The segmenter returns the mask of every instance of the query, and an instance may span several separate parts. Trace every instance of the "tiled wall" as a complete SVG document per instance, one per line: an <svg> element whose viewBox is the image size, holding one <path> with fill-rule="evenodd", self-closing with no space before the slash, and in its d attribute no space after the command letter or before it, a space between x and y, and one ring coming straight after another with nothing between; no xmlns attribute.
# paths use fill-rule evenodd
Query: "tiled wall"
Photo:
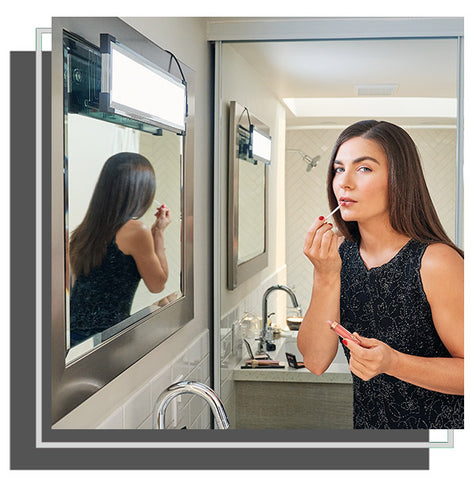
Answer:
<svg viewBox="0 0 476 480"><path fill-rule="evenodd" d="M221 385L220 396L230 421L231 428L235 427L235 397L233 375L233 370L239 365L246 354L244 349L243 336L241 330L240 321L247 312L261 317L262 305L262 298L265 291L271 286L277 284L286 284L286 265L282 268L270 276L257 288L236 305L236 307L222 316L220 337L221 341L221 356L220 360L221 376ZM277 314L275 318L283 318L287 303L288 297L284 292L274 292L269 296L268 309L269 313L274 312ZM256 343L251 345L254 351L256 348Z"/></svg>
<svg viewBox="0 0 476 480"><path fill-rule="evenodd" d="M96 428L100 429L151 429L153 425L152 413L157 397L171 384L181 380L195 380L210 386L209 331L207 330L200 335L183 353L173 359L159 371L157 375L130 397ZM210 429L210 410L204 399L188 394L184 394L172 400L166 411L166 428L173 429L179 429L185 427L189 429Z"/></svg>

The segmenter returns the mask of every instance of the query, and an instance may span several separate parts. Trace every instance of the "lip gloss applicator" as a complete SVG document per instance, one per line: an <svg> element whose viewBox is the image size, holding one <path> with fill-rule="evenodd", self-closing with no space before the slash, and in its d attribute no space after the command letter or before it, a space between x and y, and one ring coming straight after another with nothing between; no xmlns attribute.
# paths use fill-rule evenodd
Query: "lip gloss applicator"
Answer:
<svg viewBox="0 0 476 480"><path fill-rule="evenodd" d="M339 204L328 216L324 218L324 222L325 222L331 217L341 208L342 204L343 203L339 203Z"/></svg>

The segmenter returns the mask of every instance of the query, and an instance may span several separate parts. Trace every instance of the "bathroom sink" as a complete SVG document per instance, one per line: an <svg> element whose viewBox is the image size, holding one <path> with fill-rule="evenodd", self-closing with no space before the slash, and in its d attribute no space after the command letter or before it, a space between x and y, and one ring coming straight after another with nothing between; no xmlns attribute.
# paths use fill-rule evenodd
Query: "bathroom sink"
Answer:
<svg viewBox="0 0 476 480"><path fill-rule="evenodd" d="M285 361L287 365L286 353L290 353L295 355L297 362L303 362L303 357L299 350L297 346L297 337L292 336L290 337L286 337L279 342L277 342L277 349L275 353L271 353L273 360Z"/></svg>

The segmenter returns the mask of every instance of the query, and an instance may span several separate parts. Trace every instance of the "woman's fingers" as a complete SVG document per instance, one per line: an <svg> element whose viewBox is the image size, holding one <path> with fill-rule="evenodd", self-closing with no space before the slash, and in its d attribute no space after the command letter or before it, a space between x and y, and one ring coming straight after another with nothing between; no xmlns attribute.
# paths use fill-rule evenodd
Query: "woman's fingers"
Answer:
<svg viewBox="0 0 476 480"><path fill-rule="evenodd" d="M322 235L320 248L322 255L327 256L332 248L333 242L337 237L333 232L331 227L329 230L325 231Z"/></svg>
<svg viewBox="0 0 476 480"><path fill-rule="evenodd" d="M323 224L317 231L314 237L311 248L315 251L321 251L322 247L323 237L330 231L332 235L332 225L330 224Z"/></svg>
<svg viewBox="0 0 476 480"><path fill-rule="evenodd" d="M316 218L316 219L311 226L308 231L305 238L305 247L309 248L312 244L317 231L324 223L324 217L320 217Z"/></svg>

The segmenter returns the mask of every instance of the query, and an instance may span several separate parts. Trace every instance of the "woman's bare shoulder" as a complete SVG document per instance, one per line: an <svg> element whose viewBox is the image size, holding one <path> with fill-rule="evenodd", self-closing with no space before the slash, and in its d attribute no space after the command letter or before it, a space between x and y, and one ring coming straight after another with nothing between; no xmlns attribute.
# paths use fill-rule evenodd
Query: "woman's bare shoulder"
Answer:
<svg viewBox="0 0 476 480"><path fill-rule="evenodd" d="M117 235L126 236L139 234L140 235L144 233L151 230L142 222L138 220L132 219L127 222L118 230Z"/></svg>
<svg viewBox="0 0 476 480"><path fill-rule="evenodd" d="M425 266L431 269L443 269L449 266L463 266L464 260L455 249L448 245L441 243L435 243L429 245L425 251L422 260L422 267Z"/></svg>
<svg viewBox="0 0 476 480"><path fill-rule="evenodd" d="M116 243L121 251L124 253L129 254L133 253L139 245L140 246L144 242L152 239L152 235L150 229L144 223L134 219L131 219L122 226L118 231L116 235Z"/></svg>
<svg viewBox="0 0 476 480"><path fill-rule="evenodd" d="M427 281L428 282L438 281L443 278L450 279L459 279L460 275L462 277L464 270L464 260L455 249L448 245L441 243L435 243L428 246L422 258L421 267L421 272Z"/></svg>

